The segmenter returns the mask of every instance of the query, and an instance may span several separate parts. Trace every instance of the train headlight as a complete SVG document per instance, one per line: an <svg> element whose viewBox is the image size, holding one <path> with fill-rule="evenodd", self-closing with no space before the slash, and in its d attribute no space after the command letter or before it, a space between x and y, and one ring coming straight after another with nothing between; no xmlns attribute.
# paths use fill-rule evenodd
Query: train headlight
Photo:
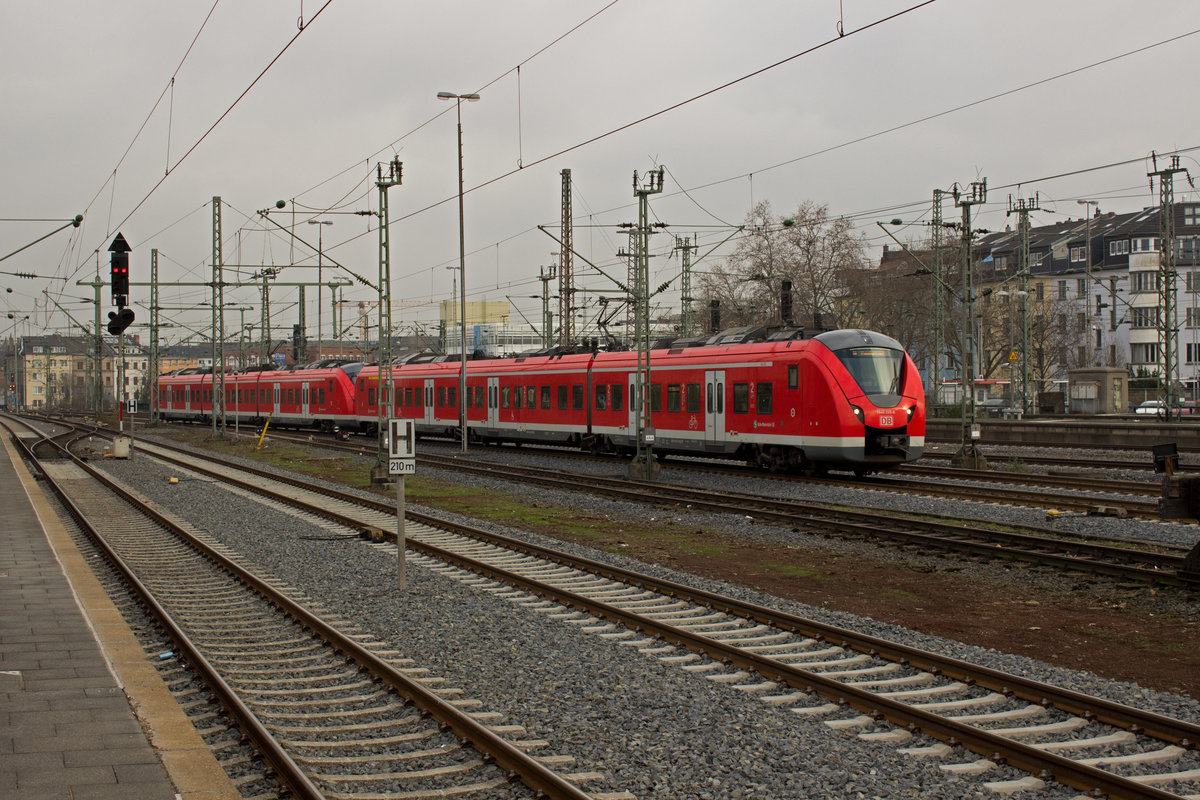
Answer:
<svg viewBox="0 0 1200 800"><path fill-rule="evenodd" d="M851 404L851 408L858 421L863 421L864 415L863 410L859 407Z"/></svg>
<svg viewBox="0 0 1200 800"><path fill-rule="evenodd" d="M907 417L908 421L912 421L911 420L915 412L915 406L911 406L906 409Z"/></svg>

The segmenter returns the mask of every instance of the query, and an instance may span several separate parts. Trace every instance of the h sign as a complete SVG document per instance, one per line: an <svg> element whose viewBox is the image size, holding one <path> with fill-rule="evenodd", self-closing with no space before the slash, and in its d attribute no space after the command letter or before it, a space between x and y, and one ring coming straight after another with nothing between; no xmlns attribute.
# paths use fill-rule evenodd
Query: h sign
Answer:
<svg viewBox="0 0 1200 800"><path fill-rule="evenodd" d="M389 459L413 459L415 455L415 421L411 419L390 418L389 423Z"/></svg>

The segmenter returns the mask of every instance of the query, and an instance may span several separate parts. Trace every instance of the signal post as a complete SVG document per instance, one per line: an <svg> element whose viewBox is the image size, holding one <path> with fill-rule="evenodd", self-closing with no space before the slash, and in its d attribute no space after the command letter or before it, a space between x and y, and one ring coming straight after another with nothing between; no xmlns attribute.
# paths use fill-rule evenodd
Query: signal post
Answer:
<svg viewBox="0 0 1200 800"><path fill-rule="evenodd" d="M415 473L415 421L411 419L389 418L388 424L389 474L396 477L397 505L397 515L398 581L400 591L406 591L406 560L405 475Z"/></svg>
<svg viewBox="0 0 1200 800"><path fill-rule="evenodd" d="M113 450L114 457L130 457L132 450L132 436L124 436L124 403L122 395L124 386L124 331L135 319L134 311L128 307L129 283L129 253L132 249L119 231L109 247L110 257L110 279L113 305L117 306L117 311L109 313L108 333L117 337L117 377L114 389L115 400L118 407L118 430L122 434L114 439Z"/></svg>

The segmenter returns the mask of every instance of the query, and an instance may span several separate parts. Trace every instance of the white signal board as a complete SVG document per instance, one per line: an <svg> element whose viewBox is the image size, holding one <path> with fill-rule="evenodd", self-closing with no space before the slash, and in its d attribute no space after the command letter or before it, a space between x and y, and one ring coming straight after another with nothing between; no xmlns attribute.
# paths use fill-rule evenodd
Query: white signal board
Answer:
<svg viewBox="0 0 1200 800"><path fill-rule="evenodd" d="M415 474L415 421L411 419L390 418L388 422L389 474L396 475Z"/></svg>

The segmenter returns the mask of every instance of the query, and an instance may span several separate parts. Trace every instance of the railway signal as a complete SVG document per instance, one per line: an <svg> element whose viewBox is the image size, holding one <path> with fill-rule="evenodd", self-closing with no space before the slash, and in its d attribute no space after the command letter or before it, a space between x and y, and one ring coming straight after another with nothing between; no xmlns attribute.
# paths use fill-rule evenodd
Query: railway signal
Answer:
<svg viewBox="0 0 1200 800"><path fill-rule="evenodd" d="M132 249L119 231L109 248L110 256L110 272L113 303L120 309L128 305L129 285L129 264L128 253Z"/></svg>
<svg viewBox="0 0 1200 800"><path fill-rule="evenodd" d="M131 325L135 318L134 310L127 308L120 308L117 312L108 312L109 322L106 328L110 334L115 336L121 334Z"/></svg>

